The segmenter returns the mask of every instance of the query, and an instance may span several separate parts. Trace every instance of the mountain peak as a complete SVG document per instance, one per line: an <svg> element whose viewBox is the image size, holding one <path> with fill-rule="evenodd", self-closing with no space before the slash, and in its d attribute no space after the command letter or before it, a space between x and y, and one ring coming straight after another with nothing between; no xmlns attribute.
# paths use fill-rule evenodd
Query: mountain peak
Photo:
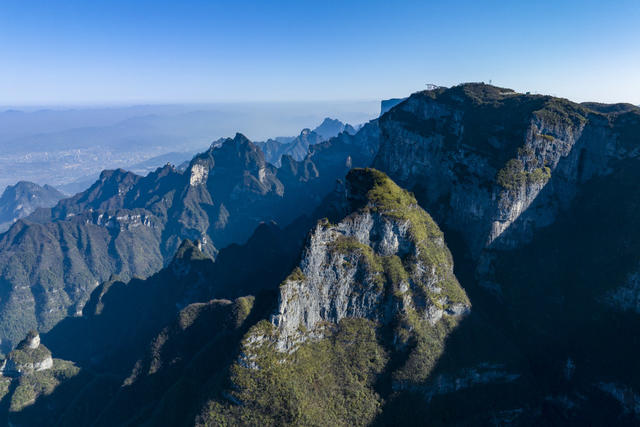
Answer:
<svg viewBox="0 0 640 427"><path fill-rule="evenodd" d="M320 126L335 125L339 125L343 123L341 121L337 119L333 119L329 117L325 117L323 121Z"/></svg>
<svg viewBox="0 0 640 427"><path fill-rule="evenodd" d="M5 230L18 219L28 216L38 208L43 207L53 207L57 202L65 197L65 195L53 187L48 185L43 187L35 183L27 181L19 181L15 185L7 187L0 197L0 232Z"/></svg>
<svg viewBox="0 0 640 427"><path fill-rule="evenodd" d="M345 130L345 124L339 120L327 117L323 121L318 127L316 127L313 131L322 137L322 139L327 140L336 136Z"/></svg>
<svg viewBox="0 0 640 427"><path fill-rule="evenodd" d="M200 260L211 259L201 251L202 245L200 241L192 241L189 239L184 239L175 254L170 264L170 268L177 277L185 277L191 270L194 261L202 261Z"/></svg>
<svg viewBox="0 0 640 427"><path fill-rule="evenodd" d="M390 210L406 208L417 203L414 197L409 193L401 188L396 184L384 173L378 170L371 168L356 168L349 171L346 178L348 193L348 198L353 210L358 209L369 204L376 207L377 210Z"/></svg>
<svg viewBox="0 0 640 427"><path fill-rule="evenodd" d="M252 142L243 134L238 132L237 132L234 137L233 140L234 143L239 144L248 144Z"/></svg>

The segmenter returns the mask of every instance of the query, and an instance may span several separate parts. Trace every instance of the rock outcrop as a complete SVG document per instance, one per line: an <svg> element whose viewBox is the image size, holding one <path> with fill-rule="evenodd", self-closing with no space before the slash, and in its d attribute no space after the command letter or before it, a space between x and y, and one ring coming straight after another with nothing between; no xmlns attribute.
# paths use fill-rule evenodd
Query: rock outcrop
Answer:
<svg viewBox="0 0 640 427"><path fill-rule="evenodd" d="M30 374L34 372L47 370L53 368L53 361L50 350L40 343L40 336L36 331L30 331L24 340L19 343L15 350L13 350L3 362L1 372L3 376L15 377Z"/></svg>

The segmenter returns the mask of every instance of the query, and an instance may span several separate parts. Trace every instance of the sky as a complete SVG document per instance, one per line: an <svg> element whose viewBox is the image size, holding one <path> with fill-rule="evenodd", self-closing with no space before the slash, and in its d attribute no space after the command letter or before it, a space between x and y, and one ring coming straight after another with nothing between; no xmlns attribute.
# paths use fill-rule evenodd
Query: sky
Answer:
<svg viewBox="0 0 640 427"><path fill-rule="evenodd" d="M214 1L110 0L76 1L0 0L0 105L82 105L107 104L372 100L407 96L431 83L448 86L470 81L484 81L521 91L550 94L578 101L622 102L640 103L640 1L547 0L529 1L344 1Z"/></svg>

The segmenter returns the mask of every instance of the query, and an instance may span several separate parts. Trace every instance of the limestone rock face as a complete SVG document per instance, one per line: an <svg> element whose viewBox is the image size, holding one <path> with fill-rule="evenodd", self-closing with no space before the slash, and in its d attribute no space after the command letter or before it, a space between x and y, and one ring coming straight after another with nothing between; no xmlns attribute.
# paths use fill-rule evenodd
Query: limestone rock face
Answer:
<svg viewBox="0 0 640 427"><path fill-rule="evenodd" d="M338 324L343 318L364 318L380 324L387 324L400 316L409 316L425 328L431 327L444 318L459 318L470 310L469 301L453 274L453 263L440 231L428 214L421 209L411 195L398 187L382 173L374 170L354 169L347 177L346 204L353 211L335 225L326 220L319 222L309 237L300 265L280 287L279 307L271 320L277 331L277 347L281 350L290 350L310 336L321 337L323 327L329 324Z"/></svg>
<svg viewBox="0 0 640 427"><path fill-rule="evenodd" d="M625 114L609 116L565 100L546 96L518 94L510 90L481 84L467 84L448 89L440 88L415 94L380 118L381 146L373 164L400 184L414 191L421 203L444 225L462 233L475 256L484 248L509 248L519 246L529 241L535 230L550 224L575 196L577 186L594 176L609 173L613 163L619 159L638 156L638 148L628 145L628 136L619 129L626 122Z"/></svg>

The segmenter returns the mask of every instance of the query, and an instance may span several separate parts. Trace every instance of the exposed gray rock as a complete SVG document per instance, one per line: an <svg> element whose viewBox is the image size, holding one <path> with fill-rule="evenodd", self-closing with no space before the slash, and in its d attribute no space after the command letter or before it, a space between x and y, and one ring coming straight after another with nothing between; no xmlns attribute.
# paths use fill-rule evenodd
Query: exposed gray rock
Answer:
<svg viewBox="0 0 640 427"><path fill-rule="evenodd" d="M277 329L277 349L289 350L312 332L318 334L318 327L327 324L336 324L343 318L367 318L381 324L389 323L398 313L414 312L432 327L445 316L461 317L471 308L467 299L457 300L448 286L460 287L457 283L449 284L453 277L453 265L440 233L427 235L425 230L432 227L431 220L420 208L409 201L402 202L391 210L367 200L366 205L334 225L325 220L319 223L311 235L301 260L299 270L295 272L281 285L278 309L271 322ZM358 194L356 172L351 173L347 198L359 204L364 194ZM433 251L432 258L442 259L442 265L431 265L426 251ZM388 277L397 273L396 283L389 283ZM383 183L394 186L383 191L402 191L393 184ZM415 238L424 232L428 243ZM394 262L394 272L389 265Z"/></svg>
<svg viewBox="0 0 640 427"><path fill-rule="evenodd" d="M402 185L414 190L436 217L449 227L463 233L474 255L478 256L483 248L511 248L527 243L536 229L552 224L560 210L565 209L575 196L577 185L596 175L610 173L612 161L638 155L638 149L632 150L621 143L609 117L556 98L516 94L512 91L488 86L469 84L450 89L438 89L415 94L380 119L381 143L374 165ZM511 158L521 163L520 181L514 180L508 189L498 183L497 176ZM482 100L476 101L476 91L484 91Z"/></svg>

